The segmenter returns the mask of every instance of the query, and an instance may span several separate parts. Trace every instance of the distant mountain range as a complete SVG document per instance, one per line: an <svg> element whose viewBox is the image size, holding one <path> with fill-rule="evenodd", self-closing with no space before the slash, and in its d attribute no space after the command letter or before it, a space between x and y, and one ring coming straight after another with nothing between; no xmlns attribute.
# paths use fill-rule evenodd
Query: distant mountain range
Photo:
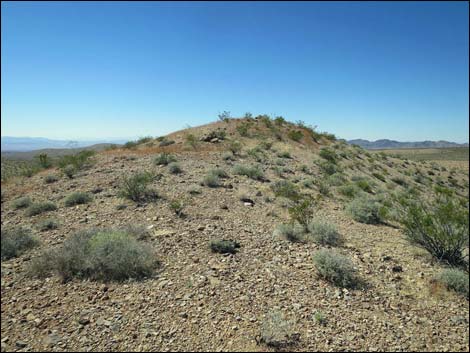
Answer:
<svg viewBox="0 0 470 353"><path fill-rule="evenodd" d="M17 137L1 136L1 152L17 152L21 151L24 152L42 149L70 149L86 147L98 144L109 143L121 144L126 142L129 140L92 140L86 141L64 140L56 140L38 137Z"/></svg>
<svg viewBox="0 0 470 353"><path fill-rule="evenodd" d="M461 144L452 142L444 141L432 141L410 142L402 142L386 139L382 139L374 141L370 141L362 139L356 139L352 140L348 140L347 143L358 145L366 149L389 149L412 148L437 148L460 147L469 147L468 143Z"/></svg>

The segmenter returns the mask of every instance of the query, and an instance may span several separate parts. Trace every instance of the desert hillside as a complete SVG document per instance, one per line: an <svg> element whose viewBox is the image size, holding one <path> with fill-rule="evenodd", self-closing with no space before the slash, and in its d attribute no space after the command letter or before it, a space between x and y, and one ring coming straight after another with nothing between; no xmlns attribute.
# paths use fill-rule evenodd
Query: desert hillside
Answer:
<svg viewBox="0 0 470 353"><path fill-rule="evenodd" d="M146 138L102 151L68 156L29 176L16 176L2 182L1 351L221 351L469 351L468 238L451 243L458 251L442 253L440 258L409 238L403 219L415 205L435 205L445 199L449 204L449 219L455 220L448 234L462 232L468 212L468 169L446 167L435 162L409 160L352 146L303 124L265 116L234 119L222 116L219 121L156 138Z"/></svg>

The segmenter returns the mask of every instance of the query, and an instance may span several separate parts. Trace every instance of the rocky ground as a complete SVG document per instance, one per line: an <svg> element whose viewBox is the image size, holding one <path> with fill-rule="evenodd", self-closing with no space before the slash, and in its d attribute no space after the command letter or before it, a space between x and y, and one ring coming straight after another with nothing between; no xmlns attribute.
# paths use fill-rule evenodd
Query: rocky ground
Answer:
<svg viewBox="0 0 470 353"><path fill-rule="evenodd" d="M303 351L469 351L469 301L458 294L433 287L430 282L442 267L424 252L408 243L398 225L369 225L356 222L345 212L342 200L335 194L322 200L315 216L337 225L346 242L337 251L349 256L366 284L365 288L350 290L335 287L317 276L311 255L322 246L311 243L291 243L272 234L276 226L287 220L288 214L281 201L274 199L268 185L278 178L271 170L275 157L271 155L261 164L269 181L257 181L230 173L233 163L253 163L249 156L239 157L233 162L226 162L221 157L223 142L205 142L195 151L182 147L182 135L174 134L176 143L165 148L175 153L183 170L183 174L171 175L167 167L153 165L154 155L163 148L151 145L133 150L115 150L98 154L92 167L81 172L73 179L62 177L56 183L44 184L44 177L54 171L46 171L27 179L15 180L1 186L5 193L1 205L2 226L22 225L32 227L42 246L13 259L1 262L1 351L129 351L267 351L274 350L259 342L260 331L267 314L277 308L292 322L300 340L288 350ZM107 227L137 223L146 227L152 235L148 241L162 265L154 276L143 281L113 282L106 283L78 280L62 283L58 277L37 279L27 276L28 265L43 249L58 246L75 231L90 227ZM123 174L150 169L163 176L153 184L164 197L156 202L137 205L118 197L119 183ZM36 224L44 215L30 217L10 206L13 199L26 195L35 200L49 200L58 204L58 210L46 214L60 221L59 229L42 232L36 230ZM291 148L293 158L285 162L294 170L287 178L318 176L312 159L319 149L316 145L278 142L278 149ZM198 185L209 169L218 165L231 174L222 187L210 188ZM232 239L241 243L240 251L232 255L212 253L208 245L211 239ZM63 205L64 197L75 191L94 192L94 199L90 204L67 207ZM179 217L168 207L170 200L183 200L185 217ZM313 171L311 175L303 174L296 167L307 162ZM200 135L225 123L220 123L195 130ZM248 194L255 204L248 204L240 200L240 193ZM191 195L188 191L195 186L200 187L201 194ZM326 322L319 323L314 317L318 312L324 316ZM123 209L116 209L121 204L128 205ZM460 180L469 179L463 173ZM245 148L251 143L247 138Z"/></svg>

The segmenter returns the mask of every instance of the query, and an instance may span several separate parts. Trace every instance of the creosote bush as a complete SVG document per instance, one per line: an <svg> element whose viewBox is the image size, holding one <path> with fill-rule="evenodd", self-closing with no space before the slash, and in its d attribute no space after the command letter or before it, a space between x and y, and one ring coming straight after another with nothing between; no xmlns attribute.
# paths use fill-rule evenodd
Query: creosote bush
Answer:
<svg viewBox="0 0 470 353"><path fill-rule="evenodd" d="M47 202L40 202L31 204L26 210L26 215L29 216L34 216L45 212L57 210L57 206L54 203L46 201Z"/></svg>
<svg viewBox="0 0 470 353"><path fill-rule="evenodd" d="M93 198L91 194L82 192L74 192L65 199L65 206L69 207L77 205L84 204L91 202Z"/></svg>
<svg viewBox="0 0 470 353"><path fill-rule="evenodd" d="M234 254L237 252L240 247L240 243L230 240L212 240L210 243L210 247L213 252L221 253L223 254L227 253Z"/></svg>
<svg viewBox="0 0 470 353"><path fill-rule="evenodd" d="M76 168L71 164L69 164L64 167L62 171L69 179L72 179L76 172Z"/></svg>
<svg viewBox="0 0 470 353"><path fill-rule="evenodd" d="M359 280L357 276L352 262L346 257L337 253L333 250L327 249L321 249L314 254L313 257L314 264L320 276L326 280L340 287L353 288L358 286Z"/></svg>
<svg viewBox="0 0 470 353"><path fill-rule="evenodd" d="M432 202L422 201L417 202L412 199L401 198L400 202L403 207L401 221L405 228L405 233L411 243L413 243L425 249L437 259L454 266L464 266L467 262L463 253L465 245L468 244L469 234L469 212L467 207L462 207L459 203L449 191L438 187L436 199Z"/></svg>
<svg viewBox="0 0 470 353"><path fill-rule="evenodd" d="M28 249L32 248L38 245L40 243L31 235L31 231L29 229L22 227L9 228L5 229L2 225L1 236L1 260L7 260L18 256Z"/></svg>
<svg viewBox="0 0 470 353"><path fill-rule="evenodd" d="M154 189L148 187L148 185L155 177L149 172L140 172L133 175L126 177L122 180L119 196L136 202L140 202L153 201L159 198L158 192Z"/></svg>
<svg viewBox="0 0 470 353"><path fill-rule="evenodd" d="M122 229L108 229L98 230L94 229L77 233L67 238L60 248L45 251L37 258L33 260L29 271L31 275L42 277L55 273L59 275L65 282L73 278L88 278L93 280L110 281L123 281L131 278L140 279L151 276L158 263L150 246L139 241L131 234Z"/></svg>
<svg viewBox="0 0 470 353"><path fill-rule="evenodd" d="M315 203L311 198L304 198L291 207L287 208L292 222L297 222L301 225L306 228L309 221L313 215L314 211L314 207Z"/></svg>
<svg viewBox="0 0 470 353"><path fill-rule="evenodd" d="M322 245L339 246L342 242L342 237L338 232L335 226L329 223L316 221L312 221L308 223L308 231L311 236L313 241L318 244Z"/></svg>
<svg viewBox="0 0 470 353"><path fill-rule="evenodd" d="M210 173L209 173L203 178L202 183L202 185L213 188L221 186L220 185L220 179L217 175Z"/></svg>

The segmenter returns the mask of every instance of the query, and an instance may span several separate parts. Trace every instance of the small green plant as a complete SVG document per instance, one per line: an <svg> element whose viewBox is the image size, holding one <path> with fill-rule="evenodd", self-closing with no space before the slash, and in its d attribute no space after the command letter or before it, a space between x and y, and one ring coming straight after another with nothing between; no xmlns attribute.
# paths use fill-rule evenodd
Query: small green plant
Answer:
<svg viewBox="0 0 470 353"><path fill-rule="evenodd" d="M181 217L183 216L183 212L184 206L183 202L179 200L172 200L169 206L172 211L179 217Z"/></svg>
<svg viewBox="0 0 470 353"><path fill-rule="evenodd" d="M252 124L250 122L246 121L247 122L243 122L238 125L237 128L236 128L240 135L244 137L248 137L249 135L249 130Z"/></svg>
<svg viewBox="0 0 470 353"><path fill-rule="evenodd" d="M274 121L275 125L279 126L283 126L286 122L286 121L282 116L278 116L274 118Z"/></svg>
<svg viewBox="0 0 470 353"><path fill-rule="evenodd" d="M38 203L34 203L29 206L26 210L26 215L29 216L34 216L43 213L56 210L58 208L57 207L54 203L50 202L40 202Z"/></svg>
<svg viewBox="0 0 470 353"><path fill-rule="evenodd" d="M258 166L248 166L237 164L239 165L235 165L233 169L233 173L239 175L243 175L247 176L252 179L257 180L263 180L264 178L264 173L260 167Z"/></svg>
<svg viewBox="0 0 470 353"><path fill-rule="evenodd" d="M231 254L235 254L238 250L240 248L240 244L237 242L230 240L212 240L210 243L210 247L213 252L221 253L224 254L228 253Z"/></svg>
<svg viewBox="0 0 470 353"><path fill-rule="evenodd" d="M112 281L122 281L130 278L139 279L151 276L158 263L150 246L140 242L135 236L123 229L105 229L99 230L95 229L77 233L66 239L62 246L58 249L47 250L40 256L32 261L29 271L30 275L42 277L57 272L64 282L74 278L88 278L93 280Z"/></svg>
<svg viewBox="0 0 470 353"><path fill-rule="evenodd" d="M352 262L346 257L337 253L333 250L327 249L321 249L314 254L313 257L314 264L320 276L326 280L340 287L353 288L358 286L359 280L357 276Z"/></svg>
<svg viewBox="0 0 470 353"><path fill-rule="evenodd" d="M41 231L45 231L50 230L57 229L59 225L57 221L55 219L49 218L47 219L41 220L37 225L38 229Z"/></svg>
<svg viewBox="0 0 470 353"><path fill-rule="evenodd" d="M39 243L31 234L30 230L24 227L6 228L2 226L1 235L1 260L7 260L18 256L28 249L32 248L38 245Z"/></svg>
<svg viewBox="0 0 470 353"><path fill-rule="evenodd" d="M440 273L436 278L436 280L446 286L449 290L453 290L458 293L462 294L468 298L469 298L469 276L467 272L461 270L455 269L446 269Z"/></svg>
<svg viewBox="0 0 470 353"><path fill-rule="evenodd" d="M59 180L57 176L50 174L51 175L48 175L44 178L45 182L45 183L50 184L58 181Z"/></svg>
<svg viewBox="0 0 470 353"><path fill-rule="evenodd" d="M89 193L79 192L74 192L65 199L65 206L69 207L77 205L84 204L91 202L93 198Z"/></svg>
<svg viewBox="0 0 470 353"><path fill-rule="evenodd" d="M183 172L181 167L179 163L175 162L173 162L168 165L169 172L173 174L179 174Z"/></svg>
<svg viewBox="0 0 470 353"><path fill-rule="evenodd" d="M387 181L386 180L385 177L381 174L376 172L373 172L372 175L379 180L383 182Z"/></svg>
<svg viewBox="0 0 470 353"><path fill-rule="evenodd" d="M368 193L372 193L373 191L371 186L368 180L364 178L360 178L355 180L355 183L358 188Z"/></svg>
<svg viewBox="0 0 470 353"><path fill-rule="evenodd" d="M397 184L401 186L406 187L408 184L406 180L404 178L400 177L392 177L391 180Z"/></svg>
<svg viewBox="0 0 470 353"><path fill-rule="evenodd" d="M322 173L326 174L327 175L332 175L341 171L341 168L337 165L336 164L325 160L326 161L322 161L318 162L318 165Z"/></svg>
<svg viewBox="0 0 470 353"><path fill-rule="evenodd" d="M12 202L12 205L14 209L20 209L29 207L32 203L32 201L30 197L22 197L18 198Z"/></svg>
<svg viewBox="0 0 470 353"><path fill-rule="evenodd" d="M154 178L153 174L148 172L140 172L133 175L123 178L120 189L119 196L136 202L140 202L153 201L159 198L158 192L155 190L148 187L148 185Z"/></svg>
<svg viewBox="0 0 470 353"><path fill-rule="evenodd" d="M319 311L316 311L314 315L315 321L319 324L323 326L326 325L327 320L323 313Z"/></svg>
<svg viewBox="0 0 470 353"><path fill-rule="evenodd" d="M335 226L329 223L323 222L312 221L308 223L308 231L312 238L315 243L322 245L339 246L342 242L342 237L338 232Z"/></svg>
<svg viewBox="0 0 470 353"><path fill-rule="evenodd" d="M324 196L329 196L330 194L330 188L327 182L321 180L317 180L316 183L316 184L318 188L319 193Z"/></svg>
<svg viewBox="0 0 470 353"><path fill-rule="evenodd" d="M137 141L129 141L127 142L122 146L126 149L134 149L139 145Z"/></svg>
<svg viewBox="0 0 470 353"><path fill-rule="evenodd" d="M163 147L171 145L175 143L175 141L173 140L167 139L169 138L164 137L159 144L160 147Z"/></svg>
<svg viewBox="0 0 470 353"><path fill-rule="evenodd" d="M170 154L166 153L161 153L155 157L154 162L157 165L167 165L173 162L176 162L176 157Z"/></svg>
<svg viewBox="0 0 470 353"><path fill-rule="evenodd" d="M189 191L188 189L189 194L194 195L201 194L202 192L200 187L196 185L192 185L189 189Z"/></svg>

